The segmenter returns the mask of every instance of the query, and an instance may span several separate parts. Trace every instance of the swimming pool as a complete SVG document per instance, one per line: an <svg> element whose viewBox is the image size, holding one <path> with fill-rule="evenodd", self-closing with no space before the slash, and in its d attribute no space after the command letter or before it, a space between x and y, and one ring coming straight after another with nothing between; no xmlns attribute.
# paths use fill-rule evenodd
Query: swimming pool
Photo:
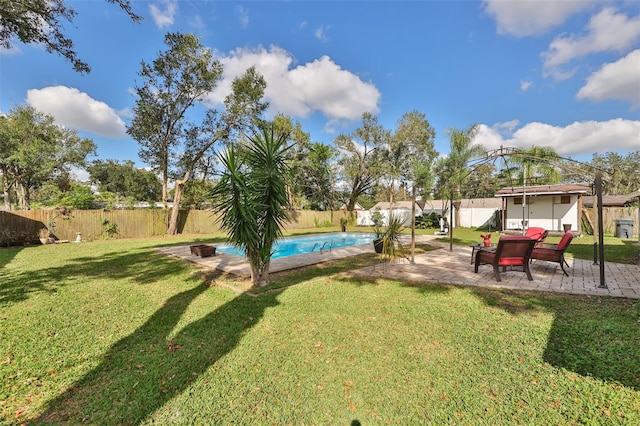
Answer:
<svg viewBox="0 0 640 426"><path fill-rule="evenodd" d="M322 252L339 248L372 243L374 237L374 233L341 233L316 234L307 236L281 238L274 246L274 250L273 259L315 252ZM218 252L244 257L243 250L229 244L217 246Z"/></svg>

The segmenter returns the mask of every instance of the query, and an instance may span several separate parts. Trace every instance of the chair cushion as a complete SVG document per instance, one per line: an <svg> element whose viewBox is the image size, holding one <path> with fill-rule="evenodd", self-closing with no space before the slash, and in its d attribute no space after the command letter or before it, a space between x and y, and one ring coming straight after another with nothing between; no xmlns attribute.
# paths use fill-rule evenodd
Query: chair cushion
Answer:
<svg viewBox="0 0 640 426"><path fill-rule="evenodd" d="M563 250L568 246L571 241L573 237L573 233L571 231L567 231L563 236L557 246L557 250Z"/></svg>
<svg viewBox="0 0 640 426"><path fill-rule="evenodd" d="M507 257L505 258L503 257L499 259L498 264L500 266L520 266L524 264L523 259L522 257L518 258L511 258Z"/></svg>
<svg viewBox="0 0 640 426"><path fill-rule="evenodd" d="M526 230L525 236L526 236L537 241L538 241L542 240L545 235L546 231L544 228L538 227L531 227Z"/></svg>

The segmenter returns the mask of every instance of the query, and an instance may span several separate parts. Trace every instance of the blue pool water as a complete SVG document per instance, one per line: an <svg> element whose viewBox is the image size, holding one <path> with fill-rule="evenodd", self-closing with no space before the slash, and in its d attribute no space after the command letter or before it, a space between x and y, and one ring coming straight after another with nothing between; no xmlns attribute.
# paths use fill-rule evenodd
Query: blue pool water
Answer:
<svg viewBox="0 0 640 426"><path fill-rule="evenodd" d="M290 237L284 238L276 242L272 259L314 252L320 252L321 247L323 251L345 247L364 244L371 244L374 238L374 234L370 233L328 233L297 237ZM225 245L217 246L217 251L225 253L244 257L243 250L226 243Z"/></svg>

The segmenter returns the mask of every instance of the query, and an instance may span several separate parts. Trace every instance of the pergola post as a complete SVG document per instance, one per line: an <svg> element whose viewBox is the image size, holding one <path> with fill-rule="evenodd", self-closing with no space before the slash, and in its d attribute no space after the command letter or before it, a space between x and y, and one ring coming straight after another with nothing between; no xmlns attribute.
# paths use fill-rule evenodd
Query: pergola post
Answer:
<svg viewBox="0 0 640 426"><path fill-rule="evenodd" d="M600 281L599 288L607 288L605 281L605 270L604 247L603 222L602 209L602 171L597 170L595 174L595 184L596 194L598 209L598 237L599 255L599 259Z"/></svg>

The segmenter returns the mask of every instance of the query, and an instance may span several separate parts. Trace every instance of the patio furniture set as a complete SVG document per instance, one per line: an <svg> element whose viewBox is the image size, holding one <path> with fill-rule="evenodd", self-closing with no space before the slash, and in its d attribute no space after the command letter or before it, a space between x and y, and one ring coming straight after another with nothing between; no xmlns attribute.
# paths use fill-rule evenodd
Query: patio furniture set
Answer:
<svg viewBox="0 0 640 426"><path fill-rule="evenodd" d="M478 245L473 246L472 259L474 266L474 272L478 273L479 265L492 265L496 281L500 282L500 267L504 273L507 267L521 267L529 281L533 280L529 266L532 260L538 260L559 263L564 274L568 276L564 266L569 266L563 255L573 239L573 233L567 230L558 244L547 244L543 242L549 233L542 228L530 227L523 236L502 236L496 245L489 247Z"/></svg>

